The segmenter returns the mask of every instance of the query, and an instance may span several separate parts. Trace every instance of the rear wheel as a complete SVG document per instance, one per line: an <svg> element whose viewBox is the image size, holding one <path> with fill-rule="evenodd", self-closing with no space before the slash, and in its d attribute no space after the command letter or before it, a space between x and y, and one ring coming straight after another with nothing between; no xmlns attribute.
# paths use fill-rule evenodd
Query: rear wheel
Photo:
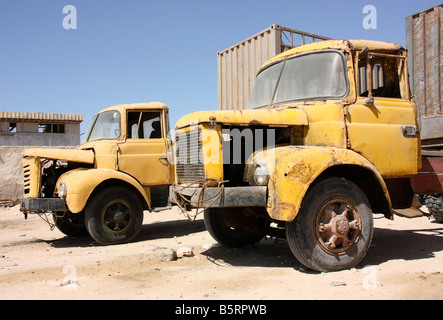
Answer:
<svg viewBox="0 0 443 320"><path fill-rule="evenodd" d="M295 256L302 264L311 269L324 272L331 271L338 271L356 266L365 256L371 242L373 234L373 217L367 197L356 184L344 179L331 177L320 182L308 191L297 216L294 221L286 223L286 237L291 250Z"/></svg>
<svg viewBox="0 0 443 320"><path fill-rule="evenodd" d="M256 216L254 213L265 209L261 208L210 208L205 210L204 215L204 220L207 230L216 241L226 247L242 247L254 244L259 241L265 236L268 224L264 217Z"/></svg>
<svg viewBox="0 0 443 320"><path fill-rule="evenodd" d="M83 211L79 213L74 214L69 211L63 212L54 214L54 219L55 225L60 231L66 235L74 237L86 236L88 233L85 223L85 212Z"/></svg>
<svg viewBox="0 0 443 320"><path fill-rule="evenodd" d="M429 210L429 213L432 214L436 222L443 223L443 200L441 195L425 195L424 197L424 201L426 205Z"/></svg>
<svg viewBox="0 0 443 320"><path fill-rule="evenodd" d="M133 240L139 234L143 220L143 208L140 200L133 192L126 188L120 187L112 187L103 190L96 194L88 204L85 212L86 226L88 231L92 238L101 244L106 245L123 243L127 243Z"/></svg>

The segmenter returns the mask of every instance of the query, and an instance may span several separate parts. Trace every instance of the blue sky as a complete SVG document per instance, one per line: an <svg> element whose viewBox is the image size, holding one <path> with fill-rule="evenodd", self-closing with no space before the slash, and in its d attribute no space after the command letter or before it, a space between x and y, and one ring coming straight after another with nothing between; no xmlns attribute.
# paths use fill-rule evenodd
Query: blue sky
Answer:
<svg viewBox="0 0 443 320"><path fill-rule="evenodd" d="M309 1L287 0L180 0L0 0L0 110L5 111L72 113L84 114L85 118L82 128L84 132L92 116L104 107L122 103L161 101L169 106L172 127L181 116L194 111L217 109L217 53L275 24L333 38L350 39L359 38L394 42L405 46L405 17L438 4L440 0L313 0ZM377 10L377 30L366 30L361 23L366 15L362 12L365 5L373 5ZM77 30L65 30L62 23L67 14L62 12L65 5L73 5L77 10Z"/></svg>

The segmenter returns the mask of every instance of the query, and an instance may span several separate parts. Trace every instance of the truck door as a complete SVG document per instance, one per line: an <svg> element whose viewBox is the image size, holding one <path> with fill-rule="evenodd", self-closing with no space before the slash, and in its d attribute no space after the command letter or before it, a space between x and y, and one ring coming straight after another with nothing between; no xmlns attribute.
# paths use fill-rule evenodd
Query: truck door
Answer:
<svg viewBox="0 0 443 320"><path fill-rule="evenodd" d="M132 176L145 186L166 185L171 184L173 179L172 170L172 166L167 160L167 155L168 145L166 128L168 127L165 110L141 110L136 111L127 111L126 142L119 144L118 159L118 169Z"/></svg>
<svg viewBox="0 0 443 320"><path fill-rule="evenodd" d="M416 108L409 96L409 92L406 82L406 61L404 56L398 56L383 54L369 54L364 59L359 59L357 98L356 103L349 106L347 121L348 136L351 148L364 156L373 163L384 177L393 177L416 173L420 162L419 151L419 137L416 119Z"/></svg>

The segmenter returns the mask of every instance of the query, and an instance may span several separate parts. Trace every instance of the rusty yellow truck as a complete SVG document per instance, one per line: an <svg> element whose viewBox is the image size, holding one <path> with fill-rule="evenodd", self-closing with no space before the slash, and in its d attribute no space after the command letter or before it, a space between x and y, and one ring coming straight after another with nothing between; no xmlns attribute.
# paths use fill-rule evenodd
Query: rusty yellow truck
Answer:
<svg viewBox="0 0 443 320"><path fill-rule="evenodd" d="M266 235L284 235L293 254L306 267L319 271L334 271L354 267L363 259L370 245L373 234L373 213L382 214L390 220L394 214L414 217L420 204L415 199L410 180L421 168L420 138L417 108L409 89L407 51L400 45L385 42L356 40L328 40L299 46L278 55L263 65L258 73L247 110L195 112L180 119L175 126L175 183L171 189L171 200L184 210L196 208L204 211L204 218L207 229L218 242L227 246L242 246L255 243Z"/></svg>
<svg viewBox="0 0 443 320"><path fill-rule="evenodd" d="M174 169L167 157L167 151L171 145L171 141L168 137L169 128L168 107L162 103L152 102L108 107L97 114L91 121L83 142L78 149L28 149L23 152L24 184L24 196L21 200L21 211L26 214L31 213L44 214L48 212L53 213L55 226L64 233L70 236L89 234L98 242L105 245L129 242L135 238L139 232L143 221L143 210L160 210L168 207L168 187L174 180Z"/></svg>
<svg viewBox="0 0 443 320"><path fill-rule="evenodd" d="M23 213L52 214L57 228L69 236L89 234L98 242L104 245L131 242L140 231L144 210L156 211L176 205L186 212L192 209L204 210L205 225L212 236L221 244L235 247L253 244L267 235L286 237L291 251L302 264L311 269L321 271L334 271L354 267L364 258L372 240L374 212L392 220L395 214L411 217L421 215L415 194L443 194L440 180L432 187L419 181L411 188L411 178L426 178L428 173L418 174L422 164L419 115L409 87L407 51L400 45L385 42L358 40L326 40L293 48L278 55L263 65L257 75L248 110L195 112L180 118L175 127L175 144L169 138L168 106L158 102L112 106L101 111L92 120L81 147L74 149L27 149L23 155L24 181L24 197L20 200Z"/></svg>

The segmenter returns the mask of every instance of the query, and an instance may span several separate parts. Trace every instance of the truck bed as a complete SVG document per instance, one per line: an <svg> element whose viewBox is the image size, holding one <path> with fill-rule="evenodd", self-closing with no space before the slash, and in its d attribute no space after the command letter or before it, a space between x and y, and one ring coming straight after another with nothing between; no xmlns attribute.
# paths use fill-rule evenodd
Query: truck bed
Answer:
<svg viewBox="0 0 443 320"><path fill-rule="evenodd" d="M440 151L435 151L423 150L422 157L422 167L417 175L411 178L411 184L415 194L423 195L442 194L443 192L443 153Z"/></svg>

